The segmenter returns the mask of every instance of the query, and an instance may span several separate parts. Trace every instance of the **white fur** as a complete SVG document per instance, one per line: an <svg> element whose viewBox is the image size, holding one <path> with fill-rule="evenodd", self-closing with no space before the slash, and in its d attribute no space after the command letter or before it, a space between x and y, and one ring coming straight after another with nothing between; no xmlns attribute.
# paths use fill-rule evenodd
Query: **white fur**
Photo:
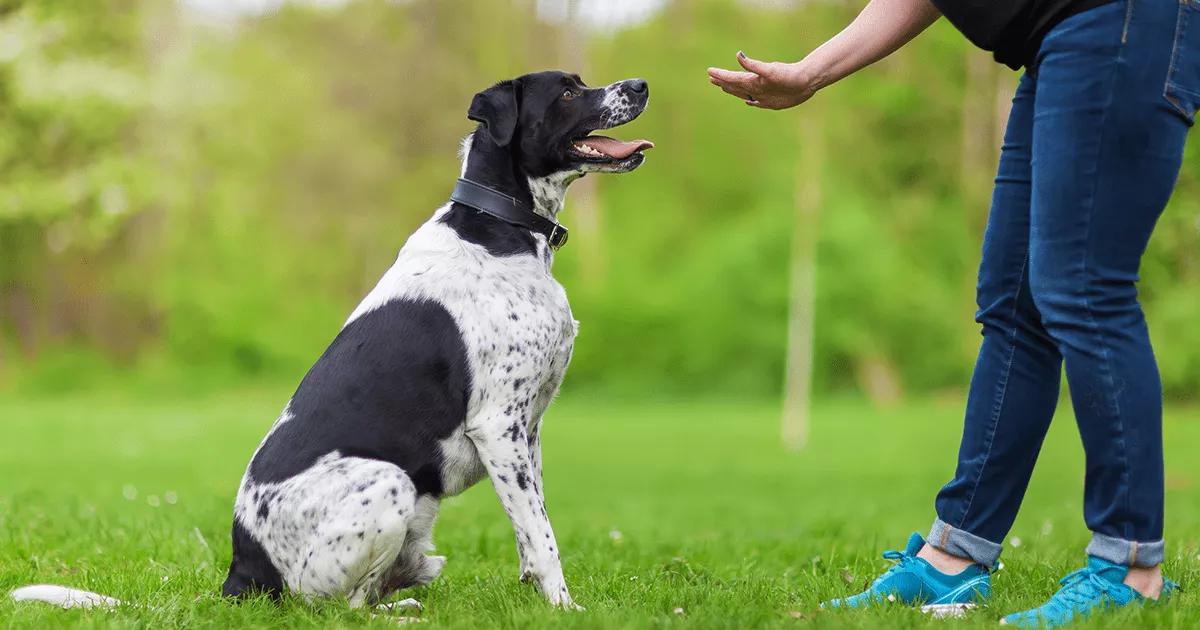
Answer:
<svg viewBox="0 0 1200 630"><path fill-rule="evenodd" d="M15 589L10 596L16 601L38 601L56 605L65 609L76 608L113 608L121 605L120 601L114 598L87 591L54 585L32 585Z"/></svg>
<svg viewBox="0 0 1200 630"><path fill-rule="evenodd" d="M545 509L540 452L540 425L544 412L557 393L570 359L577 330L563 287L550 275L553 253L544 236L535 232L536 255L492 256L484 247L460 239L455 231L438 220L450 209L447 203L409 238L391 267L347 319L346 325L389 302L400 300L437 302L453 317L466 348L472 385L463 426L439 443L443 492L453 496L489 475L515 531L522 579L534 581L551 604L574 608L563 574L556 541ZM235 503L235 518L264 549L289 590L308 597L345 597L353 607L377 602L391 585L427 584L441 572L446 558L426 555L433 549L432 530L440 500L418 494L407 472L388 462L342 455L334 450L297 475L276 483L256 483L247 467ZM584 164L579 169L528 180L537 213L552 219L562 210L566 187L586 172L614 169ZM18 601L45 601L65 607L120 606L112 597L59 586L39 585L17 589L11 596ZM616 83L606 89L604 124L611 127L628 121L639 113ZM289 402L258 448L280 426L293 418ZM461 147L464 175L474 137L469 134Z"/></svg>
<svg viewBox="0 0 1200 630"><path fill-rule="evenodd" d="M547 598L557 605L573 606L564 581L555 540L545 512L537 431L543 412L557 392L570 358L576 327L563 287L549 273L553 255L543 236L537 234L537 256L494 257L482 246L466 242L438 219L450 208L444 205L407 240L394 263L348 318L345 325L394 300L433 301L444 307L454 319L464 340L472 382L465 423L441 443L443 491L456 495L489 474L517 532L522 576L536 581ZM334 454L328 455L300 474L279 483L257 483L246 473L235 507L235 517L265 549L290 590L308 596L346 596L354 606L377 600L393 571L401 571L423 584L437 576L446 559L424 555L433 548L431 531L438 507L437 499L417 495L406 473L392 464ZM538 211L551 218L561 210L566 187L579 173L566 173L530 181ZM273 496L267 516L259 518L256 505L263 492ZM464 165L472 143L470 135L463 143ZM368 497L354 489L369 479ZM289 420L286 408L275 426ZM360 499L373 499L365 508Z"/></svg>

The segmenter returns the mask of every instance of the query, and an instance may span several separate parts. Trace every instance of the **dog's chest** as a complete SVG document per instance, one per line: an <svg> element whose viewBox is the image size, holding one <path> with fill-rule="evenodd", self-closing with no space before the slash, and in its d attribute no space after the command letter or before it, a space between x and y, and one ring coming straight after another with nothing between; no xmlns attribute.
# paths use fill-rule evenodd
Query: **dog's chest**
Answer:
<svg viewBox="0 0 1200 630"><path fill-rule="evenodd" d="M545 258L530 256L495 257L475 248L450 243L440 225L427 225L414 236L382 283L387 295L432 300L444 306L454 318L467 353L470 386L467 415L461 428L439 442L443 493L456 495L483 478L486 473L468 433L486 432L498 435L520 422L528 436L558 389L569 363L577 327L563 287L551 276ZM384 296L368 296L367 304Z"/></svg>
<svg viewBox="0 0 1200 630"><path fill-rule="evenodd" d="M464 313L461 324L468 349L472 355L473 389L472 407L484 407L497 401L516 397L516 392L560 379L572 350L576 327L565 293L560 285L549 275L518 277L497 274L484 276L477 292L477 310Z"/></svg>
<svg viewBox="0 0 1200 630"><path fill-rule="evenodd" d="M488 278L486 273L476 292L476 308L460 320L472 367L472 383L468 416L462 429L439 444L442 458L442 484L445 495L458 494L485 477L486 471L466 430L494 433L511 430L515 423L524 424L527 436L557 390L570 359L576 328L564 291L552 278L519 281L512 278Z"/></svg>
<svg viewBox="0 0 1200 630"><path fill-rule="evenodd" d="M437 223L436 217L411 236L394 265L353 314L350 320L388 300L402 298L434 301L447 309L454 319L467 349L472 381L472 408L493 399L495 384L503 382L540 383L552 377L561 378L572 349L576 326L564 289L550 274L547 259L542 256L523 255L504 257L491 256L481 247L462 243L451 230Z"/></svg>

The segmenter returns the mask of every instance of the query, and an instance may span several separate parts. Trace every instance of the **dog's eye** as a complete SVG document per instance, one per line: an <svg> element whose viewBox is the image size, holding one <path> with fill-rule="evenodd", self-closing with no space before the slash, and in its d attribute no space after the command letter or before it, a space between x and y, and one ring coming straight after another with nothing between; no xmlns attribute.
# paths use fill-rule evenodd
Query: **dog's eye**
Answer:
<svg viewBox="0 0 1200 630"><path fill-rule="evenodd" d="M574 90L568 89L561 94L561 99L565 101L569 101L575 98L578 94Z"/></svg>

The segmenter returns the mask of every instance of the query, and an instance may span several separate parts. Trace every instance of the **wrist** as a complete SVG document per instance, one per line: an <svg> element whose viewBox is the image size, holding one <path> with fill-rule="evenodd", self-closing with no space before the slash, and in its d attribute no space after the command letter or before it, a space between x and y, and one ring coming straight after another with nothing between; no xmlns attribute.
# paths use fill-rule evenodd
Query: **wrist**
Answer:
<svg viewBox="0 0 1200 630"><path fill-rule="evenodd" d="M814 93L832 83L836 80L832 76L827 68L822 68L819 64L812 62L808 57L792 64L793 75L797 84L803 86Z"/></svg>

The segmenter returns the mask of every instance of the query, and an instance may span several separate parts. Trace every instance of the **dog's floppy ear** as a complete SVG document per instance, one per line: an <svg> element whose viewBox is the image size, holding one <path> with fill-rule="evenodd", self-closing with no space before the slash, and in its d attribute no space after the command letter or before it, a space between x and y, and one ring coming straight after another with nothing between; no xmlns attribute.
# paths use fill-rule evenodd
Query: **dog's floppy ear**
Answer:
<svg viewBox="0 0 1200 630"><path fill-rule="evenodd" d="M498 146L507 146L511 141L515 132L518 116L517 87L514 81L508 80L499 83L475 95L468 111L468 118L484 124L490 137Z"/></svg>

